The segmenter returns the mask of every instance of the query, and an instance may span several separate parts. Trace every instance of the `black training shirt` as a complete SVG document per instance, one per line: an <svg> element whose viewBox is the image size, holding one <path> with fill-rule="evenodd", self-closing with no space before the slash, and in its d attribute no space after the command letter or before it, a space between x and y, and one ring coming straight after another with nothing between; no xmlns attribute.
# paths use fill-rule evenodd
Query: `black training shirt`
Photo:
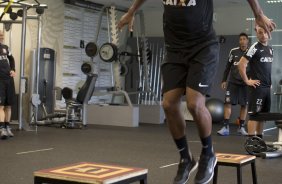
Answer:
<svg viewBox="0 0 282 184"><path fill-rule="evenodd" d="M207 44L216 42L216 38L214 30L212 25L213 17L213 0L163 0L164 8L163 21L163 25L166 47L167 49L174 50L196 46L200 44L204 44L203 47Z"/></svg>
<svg viewBox="0 0 282 184"><path fill-rule="evenodd" d="M240 47L232 48L229 54L228 62L227 62L225 70L223 76L222 82L226 82L227 79L230 72L229 81L231 83L242 85L246 85L245 84L240 75L238 67L238 64L242 56L244 56L245 52L246 51L241 50Z"/></svg>
<svg viewBox="0 0 282 184"><path fill-rule="evenodd" d="M249 60L250 72L250 78L253 80L260 80L260 86L258 87L270 87L271 85L271 70L273 59L273 49L269 46L265 46L260 43L261 42L255 42L246 53L244 57Z"/></svg>
<svg viewBox="0 0 282 184"><path fill-rule="evenodd" d="M0 80L5 80L10 78L10 71L13 70L15 71L15 64L14 59L10 51L9 50L8 46L5 45L0 43Z"/></svg>

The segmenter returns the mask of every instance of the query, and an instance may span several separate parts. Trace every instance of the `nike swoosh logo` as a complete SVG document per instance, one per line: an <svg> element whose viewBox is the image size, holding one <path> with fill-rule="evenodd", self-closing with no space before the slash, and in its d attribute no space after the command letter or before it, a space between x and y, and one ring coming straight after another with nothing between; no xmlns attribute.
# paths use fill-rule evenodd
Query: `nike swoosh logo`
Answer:
<svg viewBox="0 0 282 184"><path fill-rule="evenodd" d="M208 87L210 85L204 85L200 83L199 82L199 87Z"/></svg>
<svg viewBox="0 0 282 184"><path fill-rule="evenodd" d="M214 169L214 168L216 165L217 160L216 159L214 164L213 162L213 165L208 169L210 174L211 173L212 173Z"/></svg>
<svg viewBox="0 0 282 184"><path fill-rule="evenodd" d="M178 151L180 152L184 150L186 149L184 148L183 148Z"/></svg>
<svg viewBox="0 0 282 184"><path fill-rule="evenodd" d="M209 168L209 173L212 173L214 168L212 167Z"/></svg>

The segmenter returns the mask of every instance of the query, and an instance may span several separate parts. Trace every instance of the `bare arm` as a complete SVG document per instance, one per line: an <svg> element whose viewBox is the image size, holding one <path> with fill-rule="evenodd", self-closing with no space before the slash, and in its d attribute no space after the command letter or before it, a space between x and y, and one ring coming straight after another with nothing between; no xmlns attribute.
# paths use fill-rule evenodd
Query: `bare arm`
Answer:
<svg viewBox="0 0 282 184"><path fill-rule="evenodd" d="M253 11L254 15L256 19L256 23L261 27L265 29L268 34L269 38L271 38L271 36L270 32L274 30L276 26L276 24L267 17L264 14L257 0L248 0L249 4Z"/></svg>
<svg viewBox="0 0 282 184"><path fill-rule="evenodd" d="M231 61L230 63L229 61L226 65L225 71L224 72L222 81L221 86L222 89L225 90L227 86L227 82L226 82L232 65Z"/></svg>
<svg viewBox="0 0 282 184"><path fill-rule="evenodd" d="M255 88L260 85L260 81L258 80L256 80L248 79L246 72L246 69L249 61L243 56L242 58L241 56L241 58L238 65L239 72L244 82L249 86L251 86Z"/></svg>
<svg viewBox="0 0 282 184"><path fill-rule="evenodd" d="M263 12L257 0L248 0L249 3L252 9L255 16L256 17L261 14L263 14Z"/></svg>
<svg viewBox="0 0 282 184"><path fill-rule="evenodd" d="M146 0L135 0L131 7L129 8L128 12L132 13L133 15L139 8Z"/></svg>
<svg viewBox="0 0 282 184"><path fill-rule="evenodd" d="M133 29L134 15L135 13L141 6L146 0L135 0L131 7L129 8L128 12L123 15L118 23L118 29L122 29L124 26L128 24L129 29L132 33Z"/></svg>
<svg viewBox="0 0 282 184"><path fill-rule="evenodd" d="M246 72L246 68L249 61L244 57L241 57L241 58L238 65L239 72L242 78L245 83L249 80L248 79Z"/></svg>

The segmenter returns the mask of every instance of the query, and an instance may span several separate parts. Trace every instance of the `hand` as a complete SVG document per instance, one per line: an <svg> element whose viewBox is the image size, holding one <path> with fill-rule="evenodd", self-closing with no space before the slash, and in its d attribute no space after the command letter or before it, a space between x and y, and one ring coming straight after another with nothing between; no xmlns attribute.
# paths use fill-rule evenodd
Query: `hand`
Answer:
<svg viewBox="0 0 282 184"><path fill-rule="evenodd" d="M133 32L133 30L134 16L135 15L129 12L127 12L127 13L123 15L118 23L117 27L118 27L119 30L121 30L124 26L128 24L129 31L132 32Z"/></svg>
<svg viewBox="0 0 282 184"><path fill-rule="evenodd" d="M264 28L267 33L270 39L271 37L271 32L276 28L276 24L271 20L263 14L261 14L257 16L256 19L256 25L257 23L260 27Z"/></svg>
<svg viewBox="0 0 282 184"><path fill-rule="evenodd" d="M16 74L15 71L11 70L10 72L10 76L13 77L15 77Z"/></svg>
<svg viewBox="0 0 282 184"><path fill-rule="evenodd" d="M248 86L251 86L255 88L258 86L260 86L260 81L259 80L255 80L249 79L251 80L247 80L246 83Z"/></svg>
<svg viewBox="0 0 282 184"><path fill-rule="evenodd" d="M226 89L227 83L228 82L223 82L221 83L221 87L224 91Z"/></svg>

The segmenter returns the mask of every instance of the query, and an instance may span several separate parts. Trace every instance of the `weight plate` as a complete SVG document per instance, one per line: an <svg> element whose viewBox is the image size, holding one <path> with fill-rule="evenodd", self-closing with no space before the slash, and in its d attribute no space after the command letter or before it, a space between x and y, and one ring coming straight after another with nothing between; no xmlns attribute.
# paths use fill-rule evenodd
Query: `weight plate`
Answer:
<svg viewBox="0 0 282 184"><path fill-rule="evenodd" d="M267 151L267 146L265 142L260 138L256 136L251 137L247 138L247 139L244 146L245 146L246 151L250 154L254 155L261 154L259 153L263 152Z"/></svg>
<svg viewBox="0 0 282 184"><path fill-rule="evenodd" d="M96 56L98 48L96 44L93 42L89 42L86 46L85 51L87 56L92 57Z"/></svg>
<svg viewBox="0 0 282 184"><path fill-rule="evenodd" d="M117 60L118 58L118 49L116 45L112 43L106 43L101 46L99 51L99 55L102 60L106 62L112 62Z"/></svg>

